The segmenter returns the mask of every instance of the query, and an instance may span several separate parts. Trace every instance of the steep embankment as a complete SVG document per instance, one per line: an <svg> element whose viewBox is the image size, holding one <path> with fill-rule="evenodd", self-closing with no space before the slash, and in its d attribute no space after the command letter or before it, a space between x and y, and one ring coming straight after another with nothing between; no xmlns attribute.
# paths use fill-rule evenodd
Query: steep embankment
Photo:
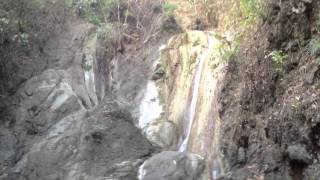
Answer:
<svg viewBox="0 0 320 180"><path fill-rule="evenodd" d="M258 24L258 27L241 46L240 50L229 62L227 75L224 83L223 92L219 100L223 107L219 109L219 116L223 122L221 128L220 149L227 163L228 174L224 179L309 179L319 179L318 145L319 141L318 136L319 107L319 61L315 43L318 42L319 32L319 26L315 24L319 21L319 1L295 1L268 1L266 20Z"/></svg>

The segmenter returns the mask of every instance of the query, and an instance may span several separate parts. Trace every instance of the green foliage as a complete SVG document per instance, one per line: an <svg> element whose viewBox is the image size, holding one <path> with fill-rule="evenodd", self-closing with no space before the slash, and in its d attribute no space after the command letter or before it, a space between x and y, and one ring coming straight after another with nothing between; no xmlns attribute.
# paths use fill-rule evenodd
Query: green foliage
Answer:
<svg viewBox="0 0 320 180"><path fill-rule="evenodd" d="M282 74L283 72L283 67L282 69L285 60L288 58L288 55L280 50L276 50L272 51L269 55L270 56L273 63L275 67L275 69L278 73Z"/></svg>
<svg viewBox="0 0 320 180"><path fill-rule="evenodd" d="M85 16L86 20L87 20L91 23L95 25L99 25L103 23L104 23L104 21L103 17L91 12L88 12L88 14L87 12Z"/></svg>
<svg viewBox="0 0 320 180"><path fill-rule="evenodd" d="M102 24L101 24L98 30L98 36L104 38L104 39L109 38L114 38L116 37L112 37L113 32L113 28L114 29L112 24L108 23L104 23Z"/></svg>
<svg viewBox="0 0 320 180"><path fill-rule="evenodd" d="M9 19L4 17L2 18L0 18L0 33L5 33L7 31L9 24Z"/></svg>
<svg viewBox="0 0 320 180"><path fill-rule="evenodd" d="M273 51L268 55L271 57L271 58L273 62L274 63L278 65L282 65L284 62L288 57L288 55L282 51L280 50L275 50Z"/></svg>
<svg viewBox="0 0 320 180"><path fill-rule="evenodd" d="M98 3L101 9L101 11L108 12L110 12L112 9L114 7L121 2L118 0L99 0Z"/></svg>
<svg viewBox="0 0 320 180"><path fill-rule="evenodd" d="M245 20L242 23L243 26L246 26L253 23L258 18L266 18L266 15L262 5L261 0L240 0L240 9L239 9L242 16L244 16Z"/></svg>
<svg viewBox="0 0 320 180"><path fill-rule="evenodd" d="M223 60L228 60L238 52L240 44L241 39L242 41L242 37L243 36L239 35L231 42L227 41L224 37L217 35L214 36L222 42L225 42L219 46L218 49L219 52Z"/></svg>
<svg viewBox="0 0 320 180"><path fill-rule="evenodd" d="M20 33L13 36L13 41L17 42L22 45L24 46L28 46L29 42L29 35L26 33Z"/></svg>
<svg viewBox="0 0 320 180"><path fill-rule="evenodd" d="M99 0L93 1L86 0L75 3L76 9L78 14L86 19L90 22L96 25L100 25L101 24L106 23L106 20L117 6L120 2L120 0ZM69 4L71 3L67 1L73 1L71 0L65 0L67 5L67 3Z"/></svg>
<svg viewBox="0 0 320 180"><path fill-rule="evenodd" d="M29 42L29 34L25 32L20 32L16 31L16 24L7 18L5 17L1 18L0 19L0 44L2 44L5 39L10 39L11 42L14 42L18 44L16 45L28 46Z"/></svg>
<svg viewBox="0 0 320 180"><path fill-rule="evenodd" d="M315 56L319 56L320 54L320 40L318 39L313 39L309 42L308 47L308 49L311 54L311 55Z"/></svg>
<svg viewBox="0 0 320 180"><path fill-rule="evenodd" d="M72 7L74 3L73 0L65 0L65 3L66 7L71 8Z"/></svg>
<svg viewBox="0 0 320 180"><path fill-rule="evenodd" d="M272 51L269 55L269 58L270 56L273 63L275 66L276 71L281 72L279 73L283 72L283 71L282 67L285 61L288 57L288 55L282 51L280 50L276 50Z"/></svg>
<svg viewBox="0 0 320 180"><path fill-rule="evenodd" d="M35 7L40 8L44 6L46 2L46 0L31 0L31 4Z"/></svg>
<svg viewBox="0 0 320 180"><path fill-rule="evenodd" d="M225 50L225 51L222 57L224 60L228 60L238 52L239 48L239 43L235 42L237 43L233 43L229 49Z"/></svg>
<svg viewBox="0 0 320 180"><path fill-rule="evenodd" d="M172 13L177 9L177 5L172 3L165 3L164 5L163 3L163 8L166 12L171 13Z"/></svg>

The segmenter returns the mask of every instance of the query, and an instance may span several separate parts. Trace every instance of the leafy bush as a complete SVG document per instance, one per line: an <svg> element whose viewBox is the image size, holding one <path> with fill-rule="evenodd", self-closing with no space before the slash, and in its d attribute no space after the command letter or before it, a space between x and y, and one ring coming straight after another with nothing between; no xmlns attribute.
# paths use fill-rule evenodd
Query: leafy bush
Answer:
<svg viewBox="0 0 320 180"><path fill-rule="evenodd" d="M172 3L165 3L164 5L163 3L163 8L166 12L171 13L172 13L177 9L177 5Z"/></svg>
<svg viewBox="0 0 320 180"><path fill-rule="evenodd" d="M112 17L113 10L116 7L121 3L120 0L98 0L94 1L84 0L83 1L79 0L75 3L75 7L78 14L79 15L85 18L90 22L96 25L99 25L103 23L106 23L106 19L108 19L111 15Z"/></svg>
<svg viewBox="0 0 320 180"><path fill-rule="evenodd" d="M243 21L243 25L245 26L252 23L258 18L266 18L266 15L264 10L263 7L261 0L240 0L240 9L239 9L242 16L244 16L245 20Z"/></svg>
<svg viewBox="0 0 320 180"><path fill-rule="evenodd" d="M103 17L91 12L87 12L89 13L86 13L86 17L84 18L88 19L86 20L95 25L99 25L103 23L104 23L104 21Z"/></svg>
<svg viewBox="0 0 320 180"><path fill-rule="evenodd" d="M311 55L315 56L319 56L320 54L320 40L318 39L313 39L309 42L308 47L308 49L311 54Z"/></svg>
<svg viewBox="0 0 320 180"><path fill-rule="evenodd" d="M23 46L28 46L29 44L29 34L25 33L18 33L20 34L15 34L13 37L13 41L14 41L22 45Z"/></svg>
<svg viewBox="0 0 320 180"><path fill-rule="evenodd" d="M98 33L99 37L103 38L104 39L108 38L112 38L113 29L114 29L112 24L108 23L104 23L102 24L101 24L98 30Z"/></svg>
<svg viewBox="0 0 320 180"><path fill-rule="evenodd" d="M280 50L275 50L273 51L268 55L271 57L271 58L274 64L275 63L277 65L282 65L284 62L288 57L288 55L282 51Z"/></svg>
<svg viewBox="0 0 320 180"><path fill-rule="evenodd" d="M270 58L271 56L271 59L275 67L275 69L278 73L282 74L283 72L283 65L285 61L288 57L288 55L287 54L280 50L276 50L272 51L269 55Z"/></svg>

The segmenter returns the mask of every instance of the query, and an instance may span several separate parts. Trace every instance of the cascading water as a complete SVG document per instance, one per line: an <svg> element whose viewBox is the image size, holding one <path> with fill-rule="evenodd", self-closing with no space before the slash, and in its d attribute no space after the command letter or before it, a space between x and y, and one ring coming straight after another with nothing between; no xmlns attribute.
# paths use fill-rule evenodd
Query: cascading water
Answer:
<svg viewBox="0 0 320 180"><path fill-rule="evenodd" d="M154 81L149 81L147 85L147 86L144 98L143 99L140 106L140 112L141 114L139 120L139 127L143 128L144 127L153 120L160 117L160 115L162 112L162 108L160 104L158 96L158 91Z"/></svg>
<svg viewBox="0 0 320 180"><path fill-rule="evenodd" d="M196 107L197 103L199 90L203 66L204 66L204 63L211 51L213 42L212 38L208 35L208 46L204 53L202 53L200 57L197 59L198 63L196 69L195 76L193 82L192 96L191 103L189 108L189 112L187 118L188 123L187 134L185 138L179 148L179 152L185 152L187 149L190 136L191 132L191 130L195 115L196 111Z"/></svg>

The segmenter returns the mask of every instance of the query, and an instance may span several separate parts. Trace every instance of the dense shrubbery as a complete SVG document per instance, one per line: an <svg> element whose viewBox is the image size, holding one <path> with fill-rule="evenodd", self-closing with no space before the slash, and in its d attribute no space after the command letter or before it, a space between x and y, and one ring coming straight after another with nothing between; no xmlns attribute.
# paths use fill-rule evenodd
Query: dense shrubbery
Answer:
<svg viewBox="0 0 320 180"><path fill-rule="evenodd" d="M61 28L61 23L63 25L66 12L63 5L55 4L60 8L55 8L54 12L49 12L49 9L44 8L45 0L34 0L30 1L26 0L5 0L0 2L0 46L2 51L5 50L7 51L1 53L1 55L8 54L8 52L12 52L12 49L9 51L6 50L7 48L13 48L17 50L17 52L21 52L22 49L25 50L29 49L36 45L41 47L52 34L56 29ZM12 53L16 54L15 52Z"/></svg>
<svg viewBox="0 0 320 180"><path fill-rule="evenodd" d="M261 0L240 0L240 5L239 12L243 19L244 18L241 23L245 26L248 25L252 23L258 18L262 18L262 19L266 18L266 13L265 11L262 3Z"/></svg>
<svg viewBox="0 0 320 180"><path fill-rule="evenodd" d="M19 78L17 74L22 63L26 63L26 59L30 63L35 60L36 57L40 58L40 54L43 53L43 48L49 38L53 36L54 32L60 31L64 24L67 12L64 0L53 3L47 3L47 0L0 0L0 74L1 90L0 94L3 94L7 90L2 90L9 88L7 83L11 83L13 87L15 82L20 80L14 80L11 78ZM21 78L27 78L26 76Z"/></svg>

